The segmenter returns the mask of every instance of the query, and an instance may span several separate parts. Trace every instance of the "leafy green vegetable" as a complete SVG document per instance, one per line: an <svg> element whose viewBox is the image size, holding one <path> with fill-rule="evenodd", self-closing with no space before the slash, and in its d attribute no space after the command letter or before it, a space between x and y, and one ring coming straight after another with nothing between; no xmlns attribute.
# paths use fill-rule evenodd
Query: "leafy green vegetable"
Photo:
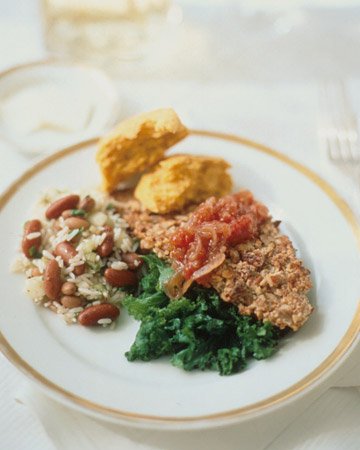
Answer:
<svg viewBox="0 0 360 450"><path fill-rule="evenodd" d="M207 370L216 370L222 375L228 375L236 372L245 367L248 358L265 359L274 353L282 332L270 323L263 323L249 316L240 316L235 306L222 302L215 291L198 286L192 288L182 299L170 301L164 292L164 284L172 274L172 269L154 254L143 256L145 263L142 267L138 292L134 295L128 295L123 301L130 315L141 322L136 338L126 356L129 361L139 360L149 361L166 355L170 356L172 365L189 371L194 369Z"/></svg>

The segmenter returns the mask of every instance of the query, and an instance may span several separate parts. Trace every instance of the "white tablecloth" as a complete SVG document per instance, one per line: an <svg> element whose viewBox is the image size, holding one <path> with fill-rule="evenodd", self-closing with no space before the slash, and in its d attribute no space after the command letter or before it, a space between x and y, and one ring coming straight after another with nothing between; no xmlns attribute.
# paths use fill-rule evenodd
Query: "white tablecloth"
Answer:
<svg viewBox="0 0 360 450"><path fill-rule="evenodd" d="M207 34L200 30L197 34L200 44L197 50L206 56L199 64L196 55L187 60L188 68L178 72L177 80L164 80L164 74L151 74L151 81L142 81L139 75L137 81L117 80L124 115L161 106L173 106L188 126L240 134L271 146L302 162L321 174L336 187L342 196L352 203L354 190L350 180L327 161L326 156L320 153L317 138L317 87L314 79L324 65L310 65L309 53L284 60L280 68L266 59L270 73L264 74L266 64L255 55L253 65L243 43L239 47L241 51L237 54L237 43L229 40L226 48L216 49L218 61L213 59ZM294 410L290 420L269 429L265 423L255 422L249 425L250 434L259 438L246 441L240 426L221 431L209 431L201 435L148 432L120 429L94 422L89 433L89 420L59 407L36 392L4 358L0 355L0 391L1 395L0 414L0 449L16 449L42 450L54 448L100 448L95 438L105 433L108 439L101 448L110 448L117 442L124 449L143 448L180 450L186 448L221 448L225 450L238 449L240 443L248 450L265 448L265 440L268 449L360 449L360 431L359 427L360 401L358 390L354 387L330 389L299 415ZM38 17L32 10L33 2L3 1L0 18L2 37L0 41L0 69L11 64L39 58L44 54L37 29ZM344 72L355 77L360 74L356 56L357 44L337 54L344 40L334 49L339 59L329 60L330 49L320 45L320 41L313 41L325 65L328 74ZM0 189L4 189L8 183L34 161L11 150L6 143L0 141ZM352 372L339 385L353 386L360 385L359 369L352 369L356 362L353 358L346 367ZM61 430L69 417L76 425L72 442ZM354 103L360 105L360 84L354 81L351 85ZM225 7L221 17L229 22L227 39L231 39L230 30L234 30L234 22ZM285 56L290 54L291 36L289 47L285 47L282 40L279 48ZM214 31L213 15L209 14L207 25ZM272 443L259 437L264 433L271 437ZM287 64L298 60L298 69ZM16 9L16 4L21 5L23 10ZM50 420L55 414L57 420Z"/></svg>

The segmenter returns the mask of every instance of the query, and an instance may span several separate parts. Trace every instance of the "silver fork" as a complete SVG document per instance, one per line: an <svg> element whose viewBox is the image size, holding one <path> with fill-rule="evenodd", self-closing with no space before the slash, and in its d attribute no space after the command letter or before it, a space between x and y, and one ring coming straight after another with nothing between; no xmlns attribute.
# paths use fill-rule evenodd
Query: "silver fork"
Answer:
<svg viewBox="0 0 360 450"><path fill-rule="evenodd" d="M357 119L352 107L344 82L338 81L336 82L326 82L321 85L319 91L320 108L319 125L319 137L322 148L326 153L330 160L338 166L346 175L351 177L355 182L355 187L353 184L353 197L356 210L360 215L360 140Z"/></svg>
<svg viewBox="0 0 360 450"><path fill-rule="evenodd" d="M347 91L344 82L340 81L336 82L329 82L323 83L320 87L320 127L319 131L320 141L328 156L332 161L341 163L356 164L360 163L360 147L358 126L356 116L352 109Z"/></svg>

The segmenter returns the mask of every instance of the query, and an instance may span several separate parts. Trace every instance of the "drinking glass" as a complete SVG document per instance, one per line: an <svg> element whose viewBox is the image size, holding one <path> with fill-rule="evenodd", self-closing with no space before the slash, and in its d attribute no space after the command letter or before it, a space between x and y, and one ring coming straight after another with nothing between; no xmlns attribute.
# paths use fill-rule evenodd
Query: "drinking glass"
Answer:
<svg viewBox="0 0 360 450"><path fill-rule="evenodd" d="M82 60L104 66L114 65L119 61L141 59L145 54L150 43L159 38L162 29L172 12L172 0L42 0L45 41L47 49L52 53L77 60Z"/></svg>

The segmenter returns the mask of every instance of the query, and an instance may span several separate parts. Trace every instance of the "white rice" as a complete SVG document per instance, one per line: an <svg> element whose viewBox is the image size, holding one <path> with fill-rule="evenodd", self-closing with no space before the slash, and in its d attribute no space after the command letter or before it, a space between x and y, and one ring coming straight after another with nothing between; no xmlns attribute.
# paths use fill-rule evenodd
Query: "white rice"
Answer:
<svg viewBox="0 0 360 450"><path fill-rule="evenodd" d="M76 307L69 309L69 312L72 314L74 314L82 312L85 309L82 307Z"/></svg>
<svg viewBox="0 0 360 450"><path fill-rule="evenodd" d="M43 250L42 253L43 257L44 257L50 260L55 258L53 254L46 250Z"/></svg>
<svg viewBox="0 0 360 450"><path fill-rule="evenodd" d="M43 273L45 269L46 265L43 259L34 259L33 262L34 266L38 268L41 273Z"/></svg>
<svg viewBox="0 0 360 450"><path fill-rule="evenodd" d="M70 241L79 233L79 229L75 229L71 232L67 234L69 235L66 236L66 241Z"/></svg>
<svg viewBox="0 0 360 450"><path fill-rule="evenodd" d="M99 227L106 225L106 224L108 220L108 215L103 212L95 212L89 216L89 220L92 225L97 226L101 226Z"/></svg>
<svg viewBox="0 0 360 450"><path fill-rule="evenodd" d="M113 261L110 266L112 269L119 270L126 270L128 267L126 263L122 261Z"/></svg>
<svg viewBox="0 0 360 450"><path fill-rule="evenodd" d="M41 232L32 232L34 233L29 233L26 237L27 240L30 240L35 239L41 236Z"/></svg>
<svg viewBox="0 0 360 450"><path fill-rule="evenodd" d="M63 259L59 256L56 256L55 259L57 262L60 268L64 268L64 263Z"/></svg>
<svg viewBox="0 0 360 450"><path fill-rule="evenodd" d="M31 261L22 254L21 254L11 263L10 270L15 273L25 273L28 269L33 267Z"/></svg>
<svg viewBox="0 0 360 450"><path fill-rule="evenodd" d="M113 321L109 318L104 318L100 319L96 322L100 325L110 325L112 322Z"/></svg>

